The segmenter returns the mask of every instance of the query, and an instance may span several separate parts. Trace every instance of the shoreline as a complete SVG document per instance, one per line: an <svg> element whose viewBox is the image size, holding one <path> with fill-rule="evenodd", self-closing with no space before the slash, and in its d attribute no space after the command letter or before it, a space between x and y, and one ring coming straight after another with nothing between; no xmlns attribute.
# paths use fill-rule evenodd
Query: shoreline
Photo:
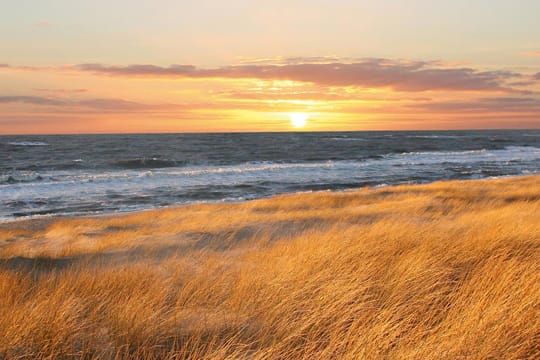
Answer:
<svg viewBox="0 0 540 360"><path fill-rule="evenodd" d="M154 207L143 209L122 211L109 213L87 214L72 215L66 214L49 214L0 220L0 229L14 227L16 223L28 223L32 228L33 222L38 223L49 224L55 220L88 218L121 217L141 213L158 211L167 211L182 208L201 205L215 205L242 204L262 200L272 199L276 197L287 196L295 196L305 194L332 193L336 194L359 191L366 189L373 190L384 188L406 186L421 186L439 183L468 182L475 182L510 179L515 178L540 177L540 171L539 173L515 175L495 176L476 179L448 179L422 183L385 184L338 190L334 190L330 189L326 190L304 191L293 192L270 195L270 196L238 201L204 201L163 206L164 207Z"/></svg>
<svg viewBox="0 0 540 360"><path fill-rule="evenodd" d="M540 139L535 132L515 130L494 132L446 133L439 132L417 133L390 132L383 134L348 133L343 135L329 134L210 135L188 136L143 135L139 140L126 136L68 138L12 140L21 146L1 145L8 153L8 162L2 166L4 176L0 176L0 203L4 204L0 212L0 223L37 218L93 216L104 214L116 215L152 209L201 203L234 203L281 194L323 190L340 191L368 186L414 182L420 184L449 179L473 179L503 176L520 176L538 172L540 168ZM47 143L48 147L30 146Z"/></svg>

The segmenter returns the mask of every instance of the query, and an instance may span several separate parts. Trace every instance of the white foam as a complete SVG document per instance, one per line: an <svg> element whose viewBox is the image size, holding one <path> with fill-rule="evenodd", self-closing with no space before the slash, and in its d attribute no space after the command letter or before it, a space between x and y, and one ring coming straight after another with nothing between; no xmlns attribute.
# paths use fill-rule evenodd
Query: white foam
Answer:
<svg viewBox="0 0 540 360"><path fill-rule="evenodd" d="M420 138L433 139L437 139L441 138L443 139L456 138L460 138L469 137L471 136L463 135L411 135L406 137L413 138Z"/></svg>
<svg viewBox="0 0 540 360"><path fill-rule="evenodd" d="M331 137L333 138L329 138L329 139L337 141L360 141L364 142L369 140L368 139L358 138L340 137Z"/></svg>
<svg viewBox="0 0 540 360"><path fill-rule="evenodd" d="M47 146L50 144L43 142L34 142L26 141L23 141L19 142L10 142L6 143L9 145L16 146Z"/></svg>
<svg viewBox="0 0 540 360"><path fill-rule="evenodd" d="M455 163L459 164L468 163L474 163L486 161L493 162L499 162L503 163L511 161L529 161L540 160L540 148L523 146L510 146L499 150L477 150L446 152L411 152L394 155L390 155L385 158L391 161L401 162L404 164L426 164L449 163Z"/></svg>

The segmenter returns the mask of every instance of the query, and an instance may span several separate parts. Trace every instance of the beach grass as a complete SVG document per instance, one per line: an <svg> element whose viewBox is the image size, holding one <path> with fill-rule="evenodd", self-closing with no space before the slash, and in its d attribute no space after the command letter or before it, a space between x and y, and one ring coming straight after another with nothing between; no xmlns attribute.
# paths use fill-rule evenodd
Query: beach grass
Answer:
<svg viewBox="0 0 540 360"><path fill-rule="evenodd" d="M432 184L368 188L353 191L292 194L235 204L204 204L110 216L70 218L49 218L0 224L0 359L446 359L540 359L540 175L486 180L437 182Z"/></svg>

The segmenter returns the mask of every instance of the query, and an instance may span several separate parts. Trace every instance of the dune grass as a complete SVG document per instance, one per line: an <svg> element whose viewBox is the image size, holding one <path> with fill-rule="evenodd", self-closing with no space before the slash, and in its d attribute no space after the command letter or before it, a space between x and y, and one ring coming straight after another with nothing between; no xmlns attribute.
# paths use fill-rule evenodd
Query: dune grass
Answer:
<svg viewBox="0 0 540 360"><path fill-rule="evenodd" d="M337 193L329 192L288 195L238 204L199 205L106 217L49 219L0 224L0 359L347 359L540 359L540 175L492 180L452 182L380 188Z"/></svg>

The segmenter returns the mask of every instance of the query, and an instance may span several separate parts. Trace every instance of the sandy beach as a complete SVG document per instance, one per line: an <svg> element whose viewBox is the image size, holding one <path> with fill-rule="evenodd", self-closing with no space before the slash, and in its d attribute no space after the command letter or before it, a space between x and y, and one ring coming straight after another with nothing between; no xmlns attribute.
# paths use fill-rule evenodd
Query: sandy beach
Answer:
<svg viewBox="0 0 540 360"><path fill-rule="evenodd" d="M108 216L88 217L56 217L0 223L0 359L22 358L289 359L364 359L379 358L413 359L532 359L540 356L540 175L487 180L438 182L426 185L408 185L344 191L291 194L240 203L194 205Z"/></svg>

